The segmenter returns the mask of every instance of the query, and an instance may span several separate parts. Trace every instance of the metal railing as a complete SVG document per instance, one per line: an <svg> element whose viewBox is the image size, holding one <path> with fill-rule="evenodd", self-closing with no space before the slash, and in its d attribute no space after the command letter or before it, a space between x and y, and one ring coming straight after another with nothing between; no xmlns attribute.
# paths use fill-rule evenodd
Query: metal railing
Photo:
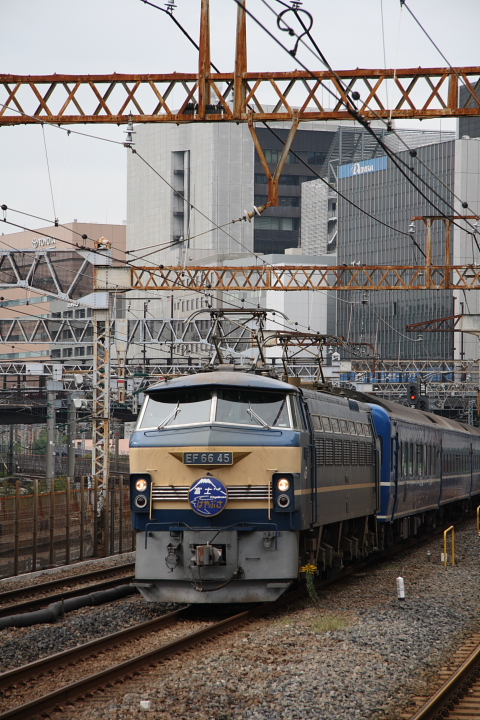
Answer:
<svg viewBox="0 0 480 720"><path fill-rule="evenodd" d="M108 556L133 550L133 546L128 484L122 475L109 480L105 505L100 509L98 489L89 487L90 483L84 476L77 483L69 479L57 480L44 492L37 478L26 484L16 479L13 484L4 483L4 493L0 498L0 578L84 560L88 558Z"/></svg>

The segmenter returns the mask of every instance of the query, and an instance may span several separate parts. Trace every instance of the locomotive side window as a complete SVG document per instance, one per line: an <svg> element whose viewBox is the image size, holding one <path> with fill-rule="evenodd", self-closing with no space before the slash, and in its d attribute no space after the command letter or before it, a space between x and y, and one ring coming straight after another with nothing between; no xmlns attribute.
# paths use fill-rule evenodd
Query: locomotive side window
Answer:
<svg viewBox="0 0 480 720"><path fill-rule="evenodd" d="M368 424L364 423L363 426L364 431L364 435L371 438L372 437L371 430L370 426Z"/></svg>
<svg viewBox="0 0 480 720"><path fill-rule="evenodd" d="M210 421L212 395L211 390L197 388L185 390L166 391L148 397L141 419L139 428L153 428L165 423L165 427L202 423Z"/></svg>
<svg viewBox="0 0 480 720"><path fill-rule="evenodd" d="M341 432L340 431L339 422L336 418L331 418L331 420L332 432L337 433Z"/></svg>
<svg viewBox="0 0 480 720"><path fill-rule="evenodd" d="M320 417L317 415L312 415L312 421L313 427L315 432L322 432L323 428Z"/></svg>
<svg viewBox="0 0 480 720"><path fill-rule="evenodd" d="M358 422L355 422L356 429L357 433L357 435L362 436L363 436L363 430L362 423Z"/></svg>
<svg viewBox="0 0 480 720"><path fill-rule="evenodd" d="M332 432L331 423L329 418L322 416L322 423L324 431L329 433Z"/></svg>
<svg viewBox="0 0 480 720"><path fill-rule="evenodd" d="M348 421L348 423L349 433L352 435L356 435L356 430L355 423L352 421Z"/></svg>
<svg viewBox="0 0 480 720"><path fill-rule="evenodd" d="M283 393L271 392L265 392L247 389L227 388L219 388L217 392L216 414L215 421L235 424L276 427L290 427L287 399L287 395ZM297 427L294 420L294 426Z"/></svg>
<svg viewBox="0 0 480 720"><path fill-rule="evenodd" d="M303 429L303 424L302 417L298 401L298 397L290 394L290 400L292 412L293 426L296 429Z"/></svg>
<svg viewBox="0 0 480 720"><path fill-rule="evenodd" d="M339 421L340 429L343 434L348 434L348 428L347 421L340 419Z"/></svg>

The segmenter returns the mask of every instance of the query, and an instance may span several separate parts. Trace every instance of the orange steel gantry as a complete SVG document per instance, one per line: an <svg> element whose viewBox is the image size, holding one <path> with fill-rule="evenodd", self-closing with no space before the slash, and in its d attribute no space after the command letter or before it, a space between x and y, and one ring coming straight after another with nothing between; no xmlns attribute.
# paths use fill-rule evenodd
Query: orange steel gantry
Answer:
<svg viewBox="0 0 480 720"><path fill-rule="evenodd" d="M480 67L378 70L327 71L250 72L247 67L246 0L238 0L235 61L234 71L229 73L211 72L209 0L201 0L198 71L194 73L81 75L56 74L47 76L0 74L0 126L45 122L62 125L101 123L113 124L140 123L247 123L268 179L268 206L278 205L278 182L299 125L303 121L360 119L370 121L382 118L386 120L465 117L480 115ZM266 159L254 125L263 121L291 122L291 128L284 150L273 174ZM461 100L459 89L462 84L469 90ZM387 108L387 97L392 103Z"/></svg>

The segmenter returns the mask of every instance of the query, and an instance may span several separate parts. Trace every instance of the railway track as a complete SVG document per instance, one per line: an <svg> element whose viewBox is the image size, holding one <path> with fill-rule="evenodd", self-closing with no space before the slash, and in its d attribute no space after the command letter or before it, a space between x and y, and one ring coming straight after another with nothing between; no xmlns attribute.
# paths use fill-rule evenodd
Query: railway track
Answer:
<svg viewBox="0 0 480 720"><path fill-rule="evenodd" d="M103 691L140 674L142 670L167 662L175 656L223 634L232 632L250 622L282 608L306 595L306 589L302 587L281 597L276 602L258 606L213 623L202 623L193 630L173 639L163 636L155 639L155 633L167 630L187 619L189 611L188 607L153 620L104 637L6 672L0 675L1 720L25 720L69 706L88 698L98 691ZM384 554L382 558L370 559L348 567L328 580L316 583L317 589L322 589L372 564L385 559ZM386 555L393 555L416 544L412 541L391 551ZM417 715L414 720L428 720L437 716ZM140 646L135 649L134 644L137 640ZM46 694L33 695L47 690Z"/></svg>
<svg viewBox="0 0 480 720"><path fill-rule="evenodd" d="M69 683L45 695L40 696L28 702L0 713L0 720L29 720L35 716L82 700L101 688L108 687L129 679L145 668L167 661L172 657L214 637L232 631L252 619L269 612L273 607L252 609L208 625L145 652L135 654L133 649L134 656L119 663L114 661L114 656L119 654L118 644L148 636L151 639L153 633L163 627L177 623L187 613L187 607L158 619L106 637L8 672L0 675L0 691L5 699L11 687L21 685L18 697L24 698L31 683L44 684L44 679L38 674L46 672L56 676L68 665L75 664L76 675L78 678L78 668L76 664L88 657L95 659L98 653L108 653L112 655L110 663L107 667ZM82 663L82 672L88 668L89 661Z"/></svg>
<svg viewBox="0 0 480 720"><path fill-rule="evenodd" d="M40 672L54 675L56 681L67 666L75 664L74 682L66 682L60 687L23 704L4 711L0 714L0 720L29 720L33 717L79 701L91 696L96 691L113 686L140 673L142 669L166 662L174 656L220 635L236 630L249 622L264 616L306 596L306 587L302 587L288 593L272 603L261 605L213 623L165 643L156 643L153 649L135 654L134 646L128 649L128 659L117 663L122 644L152 636L156 632L185 619L189 612L188 607L157 619L102 638L10 671L0 675L0 692L4 697L14 685L20 688L19 698L24 699L33 677L38 681ZM370 558L364 562L347 567L330 579L316 583L317 589L324 588L380 560ZM93 662L84 658L95 658L106 652L112 653L115 661L98 671L91 672ZM80 661L83 677L79 680L77 665ZM399 552L397 547L388 555ZM408 549L411 542L401 549Z"/></svg>
<svg viewBox="0 0 480 720"><path fill-rule="evenodd" d="M422 699L422 705L411 718L411 720L443 720L447 717L451 720L472 720L480 717L480 632L473 635L469 642L455 653L453 660L459 664L456 670L452 673L451 669L446 668L439 673L439 678L443 680L443 684L426 702Z"/></svg>
<svg viewBox="0 0 480 720"><path fill-rule="evenodd" d="M31 586L16 589L0 593L0 618L13 614L17 614L44 606L62 599L66 599L87 592L95 592L105 590L134 580L134 563L127 563L123 565L92 571L87 573L69 576ZM61 589L74 584L75 588Z"/></svg>
<svg viewBox="0 0 480 720"><path fill-rule="evenodd" d="M24 699L26 694L36 691L28 689L34 684L44 685L43 675L55 676L55 682L67 666L74 665L73 674L78 679L78 663L82 662L81 669L85 676L28 702L0 712L0 720L29 720L37 715L83 700L97 690L128 680L145 668L168 661L174 656L220 635L231 632L247 623L281 608L306 595L303 587L279 598L276 602L258 606L209 624L163 644L154 643L154 648L135 655L134 647L128 648L129 658L118 664L118 656L123 644L147 637L151 641L155 632L185 620L191 610L189 606L159 618L101 638L4 673L0 675L0 697L4 706L16 697ZM96 658L107 653L112 657L100 671L88 674L90 659L85 662L85 658Z"/></svg>

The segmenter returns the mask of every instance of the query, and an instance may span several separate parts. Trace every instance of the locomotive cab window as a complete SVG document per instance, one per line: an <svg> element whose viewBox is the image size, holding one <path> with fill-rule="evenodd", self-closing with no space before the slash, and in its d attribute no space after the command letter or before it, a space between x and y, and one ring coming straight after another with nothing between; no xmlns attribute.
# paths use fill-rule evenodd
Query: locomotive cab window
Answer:
<svg viewBox="0 0 480 720"><path fill-rule="evenodd" d="M212 397L211 389L196 388L162 392L148 397L145 404L139 423L139 428L152 428L160 426L168 427L172 426L196 424L210 421Z"/></svg>
<svg viewBox="0 0 480 720"><path fill-rule="evenodd" d="M282 428L301 427L300 410L295 404L296 398L281 392L265 392L251 389L223 388L216 390L209 388L164 390L148 397L143 408L138 425L138 429L166 428L216 422L252 426L259 428Z"/></svg>
<svg viewBox="0 0 480 720"><path fill-rule="evenodd" d="M256 391L248 389L226 388L219 388L217 394L215 419L217 422L247 425L275 427L284 428L291 427L288 397L285 393ZM290 401L297 398L290 397ZM295 421L295 410L293 414Z"/></svg>

